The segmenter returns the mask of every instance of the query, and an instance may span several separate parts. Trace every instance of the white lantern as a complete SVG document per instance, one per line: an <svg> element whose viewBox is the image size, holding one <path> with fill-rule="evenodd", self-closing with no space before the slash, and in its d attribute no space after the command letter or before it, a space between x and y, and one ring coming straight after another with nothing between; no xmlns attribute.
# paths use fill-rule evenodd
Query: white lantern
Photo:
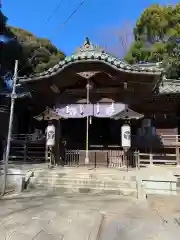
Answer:
<svg viewBox="0 0 180 240"><path fill-rule="evenodd" d="M55 126L53 125L48 125L46 131L46 145L50 147L53 147L55 144Z"/></svg>
<svg viewBox="0 0 180 240"><path fill-rule="evenodd" d="M121 128L121 144L123 148L127 148L127 149L131 147L131 129L129 125L128 124L124 124Z"/></svg>

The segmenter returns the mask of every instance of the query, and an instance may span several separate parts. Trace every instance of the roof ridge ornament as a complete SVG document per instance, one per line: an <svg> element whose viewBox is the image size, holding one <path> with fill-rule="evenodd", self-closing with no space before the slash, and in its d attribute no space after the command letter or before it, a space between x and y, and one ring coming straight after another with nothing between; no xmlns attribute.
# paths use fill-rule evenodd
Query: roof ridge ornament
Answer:
<svg viewBox="0 0 180 240"><path fill-rule="evenodd" d="M94 51L98 52L97 51L102 53L105 52L100 46L94 44L90 41L88 37L86 37L83 43L82 47L78 47L75 53L77 54L83 52L90 51Z"/></svg>

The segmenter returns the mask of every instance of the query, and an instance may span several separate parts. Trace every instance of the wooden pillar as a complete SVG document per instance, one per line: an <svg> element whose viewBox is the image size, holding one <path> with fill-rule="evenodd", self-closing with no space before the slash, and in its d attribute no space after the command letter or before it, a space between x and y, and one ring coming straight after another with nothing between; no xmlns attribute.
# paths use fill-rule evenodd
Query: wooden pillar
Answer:
<svg viewBox="0 0 180 240"><path fill-rule="evenodd" d="M62 137L62 120L59 120L59 133L60 137L59 140L60 138L59 143L59 149L60 163L61 166L64 166L65 162L65 144Z"/></svg>
<svg viewBox="0 0 180 240"><path fill-rule="evenodd" d="M55 164L60 165L60 138L61 140L60 131L60 119L58 119L54 121L54 124L56 128L55 135L55 145L54 150Z"/></svg>

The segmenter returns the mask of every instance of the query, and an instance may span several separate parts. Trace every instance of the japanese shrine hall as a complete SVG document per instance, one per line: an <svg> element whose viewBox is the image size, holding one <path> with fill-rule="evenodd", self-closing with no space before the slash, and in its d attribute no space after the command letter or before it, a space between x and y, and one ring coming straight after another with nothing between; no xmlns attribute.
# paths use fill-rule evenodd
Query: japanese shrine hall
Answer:
<svg viewBox="0 0 180 240"><path fill-rule="evenodd" d="M130 65L123 61L107 53L99 47L93 44L86 38L82 47L80 47L70 56L59 62L58 64L44 72L26 77L26 76L19 78L20 84L25 85L31 94L31 98L22 98L16 100L13 136L33 135L38 129L45 135L45 129L48 123L48 120L52 120L56 128L56 144L54 150L54 154L56 162L62 164L66 164L72 159L71 164L76 163L83 164L85 159L85 153L88 147L90 160L99 163L113 165L113 160L116 164L118 158L123 155L123 150L121 144L121 127L124 123L128 123L131 127L131 152L137 151L148 154L161 154L169 156L170 161L174 156L175 161L179 162L179 158L178 135L180 127L179 123L180 87L178 80L169 80L164 77L163 70L160 63L154 64ZM122 158L118 165L123 165Z"/></svg>

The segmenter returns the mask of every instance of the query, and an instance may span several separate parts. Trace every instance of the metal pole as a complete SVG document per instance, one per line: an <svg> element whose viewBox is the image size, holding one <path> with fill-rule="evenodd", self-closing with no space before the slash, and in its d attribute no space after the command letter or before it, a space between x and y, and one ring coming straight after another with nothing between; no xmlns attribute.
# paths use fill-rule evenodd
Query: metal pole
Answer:
<svg viewBox="0 0 180 240"><path fill-rule="evenodd" d="M16 86L17 80L18 64L18 60L16 60L15 63L14 73L13 80L13 85L11 97L11 105L10 109L9 124L8 133L6 149L5 155L4 170L4 176L2 190L1 194L2 196L4 195L6 191L7 179L8 164L10 148L11 138L13 122L14 108L15 101L16 97Z"/></svg>
<svg viewBox="0 0 180 240"><path fill-rule="evenodd" d="M87 116L86 121L86 152L85 163L86 165L89 164L89 116ZM87 102L85 103L89 104L89 92L90 88L89 83L89 79L88 82L86 86L87 92L86 100Z"/></svg>

